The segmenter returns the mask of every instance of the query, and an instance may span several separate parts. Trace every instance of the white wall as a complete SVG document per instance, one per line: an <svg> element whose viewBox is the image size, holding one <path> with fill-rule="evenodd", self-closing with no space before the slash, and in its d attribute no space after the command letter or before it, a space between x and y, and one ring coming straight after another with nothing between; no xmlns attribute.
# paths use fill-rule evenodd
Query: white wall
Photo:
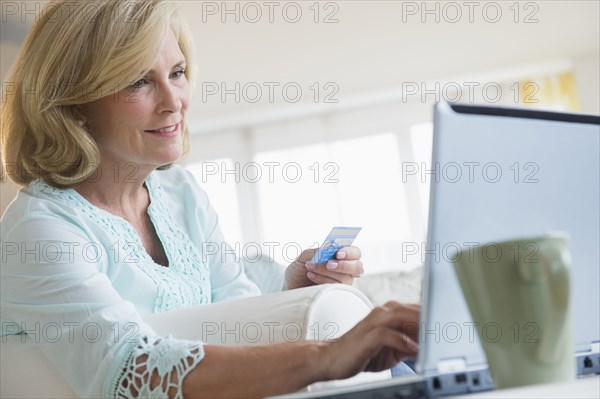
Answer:
<svg viewBox="0 0 600 399"><path fill-rule="evenodd" d="M208 18L208 23L201 23L202 2L182 1L182 6L191 23L198 49L200 78L215 81L327 81L332 79L340 84L340 106L354 104L347 113L366 116L360 119L360 123L378 123L377 118L368 119L372 112L364 105L371 98L386 98L385 88L397 88L399 83L407 80L418 82L473 75L482 76L489 72L516 69L533 64L565 60L573 65L583 112L600 113L600 85L598 3L586 1L537 1L539 24L511 23L511 11L505 7L505 18L498 24L486 23L479 18L476 24L439 22L421 23L417 17L411 17L406 23L402 23L401 2L339 1L339 24L312 24L310 10L305 7L306 16L300 24L262 22L257 24L227 22L221 23L218 15ZM323 108L287 104L286 112L280 113L276 105L263 104L209 103L202 104L197 93L190 115L192 130L198 132L205 126L230 123L230 131L235 133L240 127L254 126L256 131L274 130L272 126L258 123L262 117L305 115L310 122L310 112L323 112ZM0 48L0 75L4 78L18 51L16 43L3 41ZM219 155L216 147L232 152L231 142L218 145L228 137L225 131L219 131L214 137L215 147L195 147L194 157L203 158L206 153L214 157ZM0 212L4 210L15 194L17 187L9 181L0 183ZM276 145L278 134L275 130L268 135L271 142L262 142L265 147ZM397 118L414 118L408 107L403 107ZM319 139L307 128L301 140ZM346 132L352 129L337 129ZM13 19L9 23L20 23Z"/></svg>
<svg viewBox="0 0 600 399"><path fill-rule="evenodd" d="M574 71L576 80L577 88L581 102L582 112L594 114L600 114L600 53L592 53L587 55L581 56L574 59Z"/></svg>
<svg viewBox="0 0 600 399"><path fill-rule="evenodd" d="M15 59L19 48L16 44L10 43L2 43L0 50L0 76L2 76L2 82L5 82L8 71ZM15 196L19 187L12 182L8 177L4 176L3 169L0 173L0 215L3 215L5 209Z"/></svg>
<svg viewBox="0 0 600 399"><path fill-rule="evenodd" d="M286 23L278 13L273 24L263 19L255 24L242 19L236 22L231 14L206 15L202 12L207 2L185 1L181 3L191 23L196 42L200 75L199 90L203 84L220 83L232 90L235 83L245 84L271 82L282 84L297 82L305 93L296 104L283 101L281 90L277 91L273 102L267 101L266 88L260 101L234 101L232 96L205 95L197 89L189 116L194 133L213 132L217 126L223 128L255 126L258 116L298 114L303 109L327 104L314 104L309 87L312 82L334 82L339 89L335 96L342 107L359 97L399 88L406 83L441 82L460 77L468 81L491 72L572 59L579 56L598 52L600 45L599 2L563 0L480 2L471 22L463 2L425 2L345 0L332 2L340 8L336 14L338 22L329 24L312 22L311 2L300 2L305 16L298 23ZM408 6L422 9L445 8L445 4L458 4L464 13L456 24L435 14L407 15L402 11ZM496 23L484 17L483 8L492 4L500 5L502 18ZM515 4L520 11L516 23ZM222 2L215 2L219 7L223 11Z"/></svg>

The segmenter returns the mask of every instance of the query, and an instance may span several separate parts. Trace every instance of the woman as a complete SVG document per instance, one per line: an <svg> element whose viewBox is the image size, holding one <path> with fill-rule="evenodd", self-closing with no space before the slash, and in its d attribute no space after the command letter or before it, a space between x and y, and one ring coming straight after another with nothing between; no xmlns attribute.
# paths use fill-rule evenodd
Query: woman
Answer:
<svg viewBox="0 0 600 399"><path fill-rule="evenodd" d="M1 269L2 326L12 323L24 332L49 323L62 329L58 342L40 342L41 349L79 395L87 397L169 397L262 396L293 391L316 381L349 377L363 370L383 370L416 353L416 336L402 333L402 325L418 323L418 308L391 303L375 310L336 343L299 342L244 348L223 347L159 336L141 320L140 315L261 294L244 273L243 266L217 254L207 257L200 249L208 242L226 250L215 212L191 175L173 164L187 150L188 134L185 118L190 99L194 65L190 35L172 1L57 1L50 3L32 29L8 79L18 87L10 93L2 111L2 141L6 170L13 180L25 186L2 219L2 249L14 246ZM348 284L363 271L358 247L346 247L338 252L336 261L317 265L308 264L315 250L305 250L285 271L285 289L335 282ZM89 326L93 326L105 339L97 341L89 337Z"/></svg>

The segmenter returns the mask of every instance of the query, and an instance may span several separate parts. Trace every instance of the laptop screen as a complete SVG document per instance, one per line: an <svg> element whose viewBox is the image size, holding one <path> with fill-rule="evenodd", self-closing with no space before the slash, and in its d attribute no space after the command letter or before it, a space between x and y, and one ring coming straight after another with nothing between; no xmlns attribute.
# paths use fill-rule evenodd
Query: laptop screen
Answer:
<svg viewBox="0 0 600 399"><path fill-rule="evenodd" d="M439 103L435 111L432 164L422 178L430 179L431 187L428 236L425 251L421 337L422 346L417 367L424 374L433 374L446 367L487 367L486 359L464 299L450 259L455 252L473 245L541 235L553 231L565 231L570 235L572 258L571 283L571 305L576 351L589 351L592 343L600 341L600 258L599 253L600 231L600 117L594 116ZM510 331L490 331L490 334L531 334L521 325Z"/></svg>

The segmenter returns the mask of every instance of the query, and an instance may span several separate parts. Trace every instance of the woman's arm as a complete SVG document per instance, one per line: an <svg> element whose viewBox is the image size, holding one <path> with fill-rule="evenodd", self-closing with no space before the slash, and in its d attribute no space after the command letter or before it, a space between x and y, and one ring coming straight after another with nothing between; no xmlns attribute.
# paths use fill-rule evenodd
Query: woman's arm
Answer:
<svg viewBox="0 0 600 399"><path fill-rule="evenodd" d="M308 341L251 347L228 347L204 345L205 359L190 372L183 382L184 398L225 397L261 397L296 391L316 381L331 380L351 377L361 371L379 371L387 369L398 363L404 357L416 355L418 330L419 310L418 305L404 305L394 302L390 302L385 305L377 308L351 330L338 339L326 342L312 342Z"/></svg>
<svg viewBox="0 0 600 399"><path fill-rule="evenodd" d="M318 361L321 354L322 343L306 341L291 343L283 343L252 347L246 347L204 346L205 355L203 361L184 379L183 388L184 398L231 398L242 397L247 398L268 396L296 391L314 382L325 379L325 375Z"/></svg>

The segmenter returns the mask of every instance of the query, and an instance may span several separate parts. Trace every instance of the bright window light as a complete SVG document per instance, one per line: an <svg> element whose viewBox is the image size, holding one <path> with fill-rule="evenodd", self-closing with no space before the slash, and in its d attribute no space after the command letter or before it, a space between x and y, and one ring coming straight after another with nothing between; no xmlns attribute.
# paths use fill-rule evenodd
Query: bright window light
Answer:
<svg viewBox="0 0 600 399"><path fill-rule="evenodd" d="M243 243L236 182L236 176L226 172L235 170L233 161L228 158L223 158L185 165L185 168L191 172L195 177L198 183L207 194L212 205L218 214L220 225L226 240L235 248L235 243Z"/></svg>
<svg viewBox="0 0 600 399"><path fill-rule="evenodd" d="M413 148L414 160L417 165L419 165L419 171L432 169L431 161L433 140L433 123L429 122L429 123L418 124L411 127L410 132L411 140ZM425 222L425 226L427 226L430 191L431 175L427 175L426 178L419 177L418 179L419 197L423 204L422 209L423 213L422 218Z"/></svg>
<svg viewBox="0 0 600 399"><path fill-rule="evenodd" d="M401 243L410 236L404 190L401 177L398 143L394 134L390 133L330 143L258 153L254 160L260 165L267 164L278 165L280 173L274 173L274 182L262 180L258 183L259 201L265 241L275 248L273 255L281 263L289 263L301 249L319 244L333 226L360 226L364 228L354 243L362 249L366 272L371 273L402 267L399 257Z"/></svg>

